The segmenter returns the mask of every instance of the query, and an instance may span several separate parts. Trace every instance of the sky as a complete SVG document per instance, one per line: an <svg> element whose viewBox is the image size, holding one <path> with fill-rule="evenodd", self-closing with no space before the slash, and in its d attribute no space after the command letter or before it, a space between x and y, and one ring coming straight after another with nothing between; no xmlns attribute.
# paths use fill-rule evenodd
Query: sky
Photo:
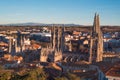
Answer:
<svg viewBox="0 0 120 80"><path fill-rule="evenodd" d="M31 22L39 23L56 24L73 24L88 25L92 25L93 23L94 16L96 12L99 14L100 18L100 24L103 25L120 25L120 0L0 0L0 24L18 23L22 23Z"/></svg>

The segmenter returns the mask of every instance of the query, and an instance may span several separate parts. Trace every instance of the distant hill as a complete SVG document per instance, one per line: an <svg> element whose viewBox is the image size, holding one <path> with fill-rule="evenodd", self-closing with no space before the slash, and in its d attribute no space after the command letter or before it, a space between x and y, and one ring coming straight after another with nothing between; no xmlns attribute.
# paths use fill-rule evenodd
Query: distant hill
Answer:
<svg viewBox="0 0 120 80"><path fill-rule="evenodd" d="M0 24L0 26L54 26L52 25L57 26L67 26L68 27L73 26L78 27L76 26L83 27L92 27L94 25L86 25L72 24L50 24L40 23L29 22L25 23L19 23L5 24ZM117 26L111 25L101 25L101 27L106 28L106 27L113 28L120 27L120 26L115 25Z"/></svg>
<svg viewBox="0 0 120 80"><path fill-rule="evenodd" d="M57 26L81 26L77 24L50 24L38 23L29 22L27 23L20 23L8 24L4 24L2 25L9 26L54 26L52 25Z"/></svg>

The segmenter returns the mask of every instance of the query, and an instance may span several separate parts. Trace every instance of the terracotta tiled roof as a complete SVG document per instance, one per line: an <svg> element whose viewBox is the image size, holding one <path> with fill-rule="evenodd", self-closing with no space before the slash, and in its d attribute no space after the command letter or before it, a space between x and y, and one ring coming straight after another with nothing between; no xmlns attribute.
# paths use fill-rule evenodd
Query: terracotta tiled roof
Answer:
<svg viewBox="0 0 120 80"><path fill-rule="evenodd" d="M33 46L32 44L33 48L38 49L40 46L41 48L41 46L37 44L33 44Z"/></svg>
<svg viewBox="0 0 120 80"><path fill-rule="evenodd" d="M106 72L106 76L109 76L120 77L120 62L119 64L115 64L111 69Z"/></svg>
<svg viewBox="0 0 120 80"><path fill-rule="evenodd" d="M75 72L74 74L76 74L78 76L91 79L92 80L98 80L98 78L97 71L95 70L89 70L91 71L83 72L77 72L79 73Z"/></svg>
<svg viewBox="0 0 120 80"><path fill-rule="evenodd" d="M0 46L8 46L8 44L4 42L0 42Z"/></svg>
<svg viewBox="0 0 120 80"><path fill-rule="evenodd" d="M79 35L80 33L81 32L74 31L73 34L75 35Z"/></svg>
<svg viewBox="0 0 120 80"><path fill-rule="evenodd" d="M98 66L103 73L106 73L114 64L113 63L103 62L97 62L99 63L94 63L94 65Z"/></svg>

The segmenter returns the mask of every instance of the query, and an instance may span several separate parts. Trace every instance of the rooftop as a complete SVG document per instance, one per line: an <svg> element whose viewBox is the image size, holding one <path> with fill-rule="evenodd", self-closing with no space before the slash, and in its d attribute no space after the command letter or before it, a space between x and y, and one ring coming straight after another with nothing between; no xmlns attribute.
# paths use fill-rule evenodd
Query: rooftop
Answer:
<svg viewBox="0 0 120 80"><path fill-rule="evenodd" d="M120 77L120 63L116 63L113 67L106 72L106 76L109 76Z"/></svg>

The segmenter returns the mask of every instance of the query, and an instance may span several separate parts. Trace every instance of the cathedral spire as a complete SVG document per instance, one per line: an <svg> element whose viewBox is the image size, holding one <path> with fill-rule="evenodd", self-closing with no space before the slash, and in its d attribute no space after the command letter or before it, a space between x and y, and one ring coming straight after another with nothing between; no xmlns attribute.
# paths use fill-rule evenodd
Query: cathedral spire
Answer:
<svg viewBox="0 0 120 80"><path fill-rule="evenodd" d="M100 28L99 19L99 14L95 13L94 21L93 26L93 32L98 34L100 32Z"/></svg>
<svg viewBox="0 0 120 80"><path fill-rule="evenodd" d="M58 52L60 49L60 27L58 27L58 34L57 39L58 37L57 42L57 46L58 50L57 48Z"/></svg>
<svg viewBox="0 0 120 80"><path fill-rule="evenodd" d="M54 25L53 27L53 31L54 29L53 34L53 50L55 50L56 40L56 36L55 32L56 34L55 27Z"/></svg>
<svg viewBox="0 0 120 80"><path fill-rule="evenodd" d="M102 61L103 51L103 39L102 32L100 28L99 16L96 12L95 14L93 26L91 37L90 46L90 53L89 62L94 62L92 61L97 62Z"/></svg>

